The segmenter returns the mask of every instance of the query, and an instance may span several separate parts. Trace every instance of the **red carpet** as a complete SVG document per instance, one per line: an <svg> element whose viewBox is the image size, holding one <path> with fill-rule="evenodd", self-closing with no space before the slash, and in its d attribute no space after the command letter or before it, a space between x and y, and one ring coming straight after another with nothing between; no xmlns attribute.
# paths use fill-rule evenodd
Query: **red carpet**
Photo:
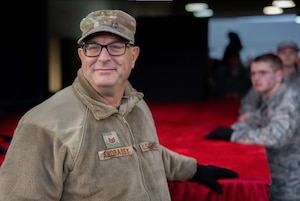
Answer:
<svg viewBox="0 0 300 201"><path fill-rule="evenodd" d="M206 102L196 103L150 103L149 105L152 111L155 120L160 141L161 144L179 153L190 156L195 157L200 163L217 165L231 168L239 173L241 179L248 179L250 174L251 179L255 178L259 179L264 178L269 174L268 166L263 165L264 169L258 168L258 164L266 164L266 156L262 152L266 151L259 146L250 146L234 143L234 145L230 142L207 140L203 139L203 137L216 127L220 125L228 126L237 120L239 104L239 100L211 100ZM251 158L245 158L245 154Z"/></svg>

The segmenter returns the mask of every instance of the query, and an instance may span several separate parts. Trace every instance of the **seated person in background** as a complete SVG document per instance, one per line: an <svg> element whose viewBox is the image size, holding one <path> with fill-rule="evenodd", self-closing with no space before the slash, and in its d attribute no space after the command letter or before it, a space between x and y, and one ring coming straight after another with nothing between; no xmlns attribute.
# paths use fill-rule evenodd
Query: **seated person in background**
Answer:
<svg viewBox="0 0 300 201"><path fill-rule="evenodd" d="M125 201L171 201L168 185L168 181L194 181L208 186L218 193L222 194L222 186L217 180L221 178L236 178L238 174L228 169L210 165L200 165L196 159L173 152L160 144L151 112L143 98L144 94L135 90L128 80L139 54L140 50L135 44L136 19L121 10L100 10L91 13L81 21L80 26L82 35L78 42L78 53L81 63L77 76L72 85L61 90L48 99L28 111L20 120L0 171L0 201L16 200L63 201L97 201L102 200Z"/></svg>
<svg viewBox="0 0 300 201"><path fill-rule="evenodd" d="M300 173L300 112L299 95L298 90L292 87L288 87L286 83L282 82L283 78L283 69L281 60L277 55L271 54L263 54L254 59L250 65L251 81L255 90L261 93L263 97L261 106L256 110L250 114L248 118L244 120L239 120L230 127L220 126L204 137L205 139L224 140L238 143L262 145L266 146L268 160L272 179L272 184L270 187L270 196L272 201L300 201L300 181L299 177Z"/></svg>
<svg viewBox="0 0 300 201"><path fill-rule="evenodd" d="M291 85L297 84L296 85L300 86L300 68L297 64L298 53L299 49L296 43L289 41L285 42L282 42L278 44L277 50L277 54L282 61L284 78L283 79L286 84ZM244 119L248 117L250 113L261 105L262 101L262 94L258 91L256 90L252 87L246 95L242 98L241 103L241 107L239 111L239 119L243 120Z"/></svg>

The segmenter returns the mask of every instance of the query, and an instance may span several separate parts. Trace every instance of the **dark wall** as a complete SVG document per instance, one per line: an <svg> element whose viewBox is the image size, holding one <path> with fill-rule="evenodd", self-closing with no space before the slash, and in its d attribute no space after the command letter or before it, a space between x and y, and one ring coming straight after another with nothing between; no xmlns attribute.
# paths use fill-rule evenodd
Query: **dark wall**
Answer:
<svg viewBox="0 0 300 201"><path fill-rule="evenodd" d="M1 41L0 46L1 69L0 90L1 95L0 102L0 109L8 110L17 108L26 105L35 104L44 99L47 94L47 51L46 16L47 12L45 0L40 0L33 3L27 1L23 3L22 2L8 1L3 8L7 12L1 12Z"/></svg>
<svg viewBox="0 0 300 201"><path fill-rule="evenodd" d="M60 40L60 44L61 50L60 48L61 53L62 77L62 88L64 88L72 84L74 80L77 75L77 72L81 65L80 59L77 52L78 47L77 42L77 40L71 39L63 38Z"/></svg>
<svg viewBox="0 0 300 201"><path fill-rule="evenodd" d="M136 43L141 49L140 56L137 61L136 66L129 79L135 88L144 92L146 101L202 101L204 98L204 81L205 65L207 61L207 54L208 44L207 40L208 26L208 20L186 16L185 17L178 16L174 17L141 17L137 19L137 24Z"/></svg>
<svg viewBox="0 0 300 201"><path fill-rule="evenodd" d="M203 85L203 81L207 50L207 19L198 19L191 17L158 17L154 18L146 17L141 17L137 19L138 24L136 38L136 44L141 47L141 53L135 68L132 73L130 80L135 88L145 93L145 99L149 101L200 101L204 99ZM32 106L39 103L49 97L48 86L48 58L47 13L46 2L44 0L33 3L19 3L17 6L12 3L8 3L6 7L10 14L6 14L6 12L1 12L2 25L1 60L2 67L1 72L2 77L0 80L0 109L11 110L26 106ZM64 70L68 66L70 70L63 72L63 85L65 86L71 83L79 66L78 59L71 56L65 56L62 62ZM62 52L70 52L74 48L73 53L76 55L77 48L76 41L66 39L62 41Z"/></svg>

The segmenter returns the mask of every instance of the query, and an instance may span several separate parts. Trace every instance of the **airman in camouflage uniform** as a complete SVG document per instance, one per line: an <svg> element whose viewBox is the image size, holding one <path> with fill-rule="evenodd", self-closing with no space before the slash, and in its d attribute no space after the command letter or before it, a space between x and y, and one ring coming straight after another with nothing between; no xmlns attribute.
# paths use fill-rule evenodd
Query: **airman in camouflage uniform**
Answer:
<svg viewBox="0 0 300 201"><path fill-rule="evenodd" d="M246 144L264 145L266 148L272 181L270 188L270 193L271 201L299 201L300 199L300 133L300 104L299 89L294 87L289 86L283 82L283 73L282 62L278 56L273 54L265 54L259 56L253 60L250 67L251 73L251 81L255 90L262 94L262 102L259 108L252 112L249 117L238 121L229 127L220 126L208 134L205 139L223 140Z"/></svg>
<svg viewBox="0 0 300 201"><path fill-rule="evenodd" d="M258 144L266 146L268 160L269 162L272 180L272 184L270 187L271 201L299 201L300 199L300 146L300 129L299 90L292 87L288 87L286 83L282 83L278 89L271 97L263 96L262 102L260 108L255 111L244 121L240 121L232 125L233 132L230 140L234 142L249 144ZM259 59L254 62L262 62Z"/></svg>
<svg viewBox="0 0 300 201"><path fill-rule="evenodd" d="M250 117L244 121L238 122L231 127L234 131L231 137L231 141L248 144L262 144L266 146L273 184L270 187L272 201L274 200L299 201L300 199L300 148L300 131L299 124L300 120L299 115L299 96L297 99L297 91L290 88L289 90L284 83L275 95L271 98L263 101L262 107L258 110L252 113ZM283 199L283 197L287 197L289 199Z"/></svg>
<svg viewBox="0 0 300 201"><path fill-rule="evenodd" d="M284 76L283 81L289 85L296 85L300 86L300 67L296 65L297 55L299 49L296 43L288 41L285 41L278 44L277 50L277 54L281 59L283 63L284 72ZM252 112L254 110L259 107L262 103L262 94L258 92L252 87L244 97L242 98L241 103L241 107L239 111L240 116L241 115L248 111Z"/></svg>

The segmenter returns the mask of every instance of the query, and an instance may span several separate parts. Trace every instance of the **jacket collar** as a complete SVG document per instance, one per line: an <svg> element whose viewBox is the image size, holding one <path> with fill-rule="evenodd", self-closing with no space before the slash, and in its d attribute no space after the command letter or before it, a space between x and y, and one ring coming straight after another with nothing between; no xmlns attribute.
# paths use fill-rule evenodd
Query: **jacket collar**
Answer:
<svg viewBox="0 0 300 201"><path fill-rule="evenodd" d="M143 93L136 91L128 81L127 83L121 103L119 107L117 108L113 106L106 104L103 98L95 91L84 77L82 72L82 68L80 68L77 73L77 76L74 81L72 85L75 93L78 97L88 108L92 112L94 116L97 120L103 119L113 114L118 113L122 115L125 115L132 110L135 105L144 97Z"/></svg>

